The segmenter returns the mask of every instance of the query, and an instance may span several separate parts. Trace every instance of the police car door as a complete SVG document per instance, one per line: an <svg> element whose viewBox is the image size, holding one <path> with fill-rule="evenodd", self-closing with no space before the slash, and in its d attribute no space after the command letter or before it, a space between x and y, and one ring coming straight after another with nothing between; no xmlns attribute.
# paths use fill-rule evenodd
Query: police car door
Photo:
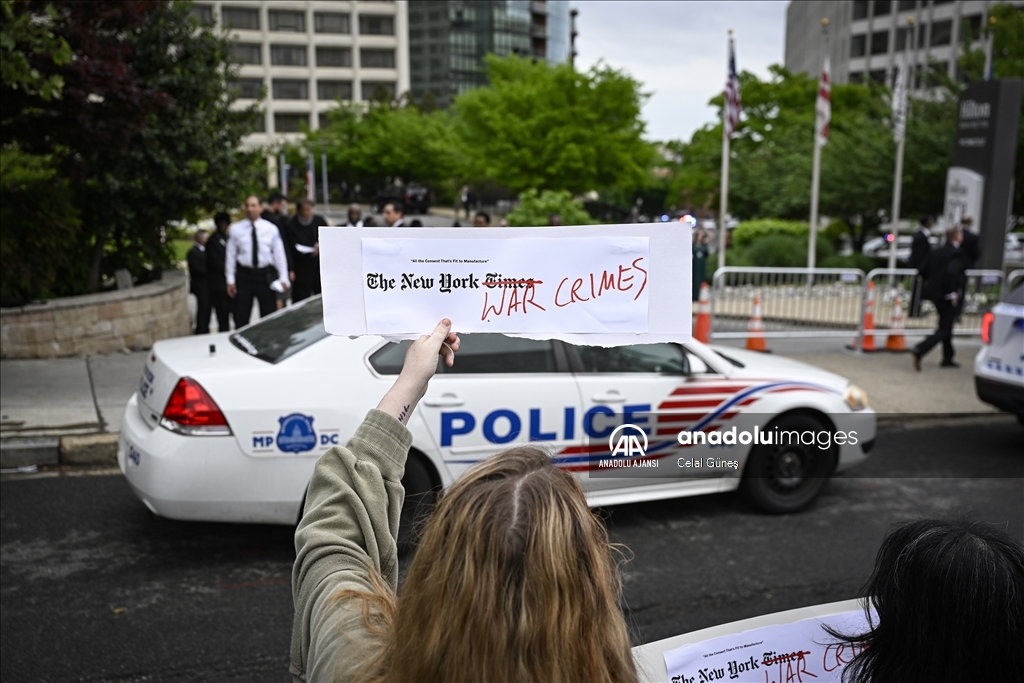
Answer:
<svg viewBox="0 0 1024 683"><path fill-rule="evenodd" d="M700 477L705 473L676 467L676 458L684 453L675 440L679 430L686 427L678 419L695 418L708 410L706 402L689 401L685 409L688 413L681 417L678 398L681 392L690 392L695 387L717 382L721 379L705 362L678 344L656 343L605 348L588 346L567 346L566 351L580 389L583 410L579 427L584 436L583 447L591 456L587 473L580 475L581 483L589 490L663 484L667 481ZM598 473L601 459L610 459L619 442L610 445L609 438L631 436L631 430L616 431L616 427L624 423L636 425L647 433L647 445L644 456L658 463L657 469L627 473L632 480L625 484L623 479L613 479L607 471ZM635 448L635 443L628 440L622 443ZM692 449L684 454L689 458L693 453Z"/></svg>
<svg viewBox="0 0 1024 683"><path fill-rule="evenodd" d="M452 476L456 478L470 466L500 451L516 445L532 443L552 453L579 447L580 435L576 427L580 408L579 395L561 343L507 337L499 334L467 334L461 335L461 346L452 369L441 364L418 407Z"/></svg>

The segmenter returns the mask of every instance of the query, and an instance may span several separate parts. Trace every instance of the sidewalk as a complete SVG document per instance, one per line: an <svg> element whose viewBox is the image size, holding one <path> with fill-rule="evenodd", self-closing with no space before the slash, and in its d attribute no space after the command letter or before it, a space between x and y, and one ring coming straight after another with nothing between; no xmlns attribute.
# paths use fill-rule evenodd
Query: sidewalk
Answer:
<svg viewBox="0 0 1024 683"><path fill-rule="evenodd" d="M148 351L45 360L0 360L0 462L4 468L90 462L115 463L116 442L124 406L137 387ZM871 406L880 414L955 415L992 413L996 410L976 398L973 377L973 358L979 346L978 340L956 339L960 369L939 368L940 354L937 350L924 360L922 372L914 372L909 354L878 353L856 356L844 348L845 339L772 339L768 341L771 352L815 365L849 378L868 392ZM720 345L742 347L743 340L727 340Z"/></svg>
<svg viewBox="0 0 1024 683"><path fill-rule="evenodd" d="M137 386L148 352L133 352L70 358L0 361L0 463L5 468L32 465L52 465L92 459L111 465L116 451L116 439L125 405Z"/></svg>

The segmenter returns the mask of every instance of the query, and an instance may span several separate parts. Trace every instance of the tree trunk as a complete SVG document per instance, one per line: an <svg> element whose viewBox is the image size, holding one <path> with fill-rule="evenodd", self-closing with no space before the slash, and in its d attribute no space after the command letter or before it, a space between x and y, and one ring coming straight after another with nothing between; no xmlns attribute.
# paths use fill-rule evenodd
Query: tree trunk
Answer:
<svg viewBox="0 0 1024 683"><path fill-rule="evenodd" d="M94 292L99 291L101 273L102 259L109 228L100 228L96 236L96 241L93 247L90 261L87 279L87 287L89 291Z"/></svg>

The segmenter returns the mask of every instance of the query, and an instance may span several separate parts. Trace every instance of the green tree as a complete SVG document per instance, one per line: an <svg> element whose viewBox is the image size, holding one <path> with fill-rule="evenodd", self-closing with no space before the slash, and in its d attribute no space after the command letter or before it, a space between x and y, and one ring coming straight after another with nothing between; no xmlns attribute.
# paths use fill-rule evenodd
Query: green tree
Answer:
<svg viewBox="0 0 1024 683"><path fill-rule="evenodd" d="M577 194L591 190L642 186L652 159L652 146L641 138L645 128L639 114L645 97L639 83L621 72L600 65L582 74L567 64L555 66L514 56L502 57L488 56L485 61L490 85L461 94L452 105L456 135L471 180L490 180L518 192L529 189L565 190Z"/></svg>
<svg viewBox="0 0 1024 683"><path fill-rule="evenodd" d="M29 154L53 154L60 178L66 179L82 223L66 267L53 286L54 293L65 294L98 290L102 276L124 266L137 273L149 264L160 267L170 262L169 248L161 241L161 229L171 221L195 217L198 211L237 203L245 191L256 186L260 172L258 154L237 152L242 137L253 129L256 109L234 110L229 38L194 20L188 2L87 3L55 0L49 26L52 33L67 42L75 56L68 64L56 64L44 55L29 55L29 63L45 80L58 75L65 85L62 99L48 101L23 89L4 88L5 113L0 131L2 144L16 143ZM29 14L34 22L47 13L43 3L15 3L15 14ZM41 221L36 229L48 229Z"/></svg>
<svg viewBox="0 0 1024 683"><path fill-rule="evenodd" d="M372 102L366 110L356 105L341 105L330 112L328 124L319 130L308 133L304 147L327 150L332 177L343 179L351 185L359 184L380 187L395 181L424 183L436 187L443 186L449 190L457 171L458 161L448 113L428 107L420 108L408 102Z"/></svg>

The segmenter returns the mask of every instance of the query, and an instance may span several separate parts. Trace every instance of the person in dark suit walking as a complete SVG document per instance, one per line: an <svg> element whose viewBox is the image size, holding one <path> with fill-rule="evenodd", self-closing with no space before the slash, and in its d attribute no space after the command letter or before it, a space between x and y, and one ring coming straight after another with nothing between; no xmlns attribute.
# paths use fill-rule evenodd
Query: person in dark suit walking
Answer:
<svg viewBox="0 0 1024 683"><path fill-rule="evenodd" d="M931 216L924 216L920 218L918 230L912 236L911 252L909 257L908 266L918 271L913 284L909 312L909 317L916 318L921 316L922 289L924 281L921 272L925 266L931 252L930 236L933 222Z"/></svg>
<svg viewBox="0 0 1024 683"><path fill-rule="evenodd" d="M196 323L194 331L196 335L209 333L209 323L211 315L210 299L208 290L207 269L207 256L204 249L209 235L206 230L198 230L195 234L195 243L188 252L187 260L190 282L190 292L197 298L197 308Z"/></svg>
<svg viewBox="0 0 1024 683"><path fill-rule="evenodd" d="M227 294L225 269L228 231L231 222L229 214L225 212L219 212L214 217L215 231L206 242L206 263L209 299L212 310L216 315L219 332L227 332L230 328L230 315L231 307L230 300Z"/></svg>
<svg viewBox="0 0 1024 683"><path fill-rule="evenodd" d="M963 302L963 297L966 281L967 257L961 246L963 234L957 226L946 231L946 244L931 253L922 273L927 281L924 290L924 297L935 304L938 314L938 323L936 331L917 345L913 350L913 365L918 372L921 368L921 358L941 342L943 349L942 367L955 368L960 366L954 360L955 351L952 342L952 329Z"/></svg>
<svg viewBox="0 0 1024 683"><path fill-rule="evenodd" d="M307 298L312 295L321 293L321 285L318 230L320 226L328 225L326 218L313 212L313 202L307 199L297 201L297 213L284 228L286 247L289 253L290 277L292 284L292 299L293 303Z"/></svg>

